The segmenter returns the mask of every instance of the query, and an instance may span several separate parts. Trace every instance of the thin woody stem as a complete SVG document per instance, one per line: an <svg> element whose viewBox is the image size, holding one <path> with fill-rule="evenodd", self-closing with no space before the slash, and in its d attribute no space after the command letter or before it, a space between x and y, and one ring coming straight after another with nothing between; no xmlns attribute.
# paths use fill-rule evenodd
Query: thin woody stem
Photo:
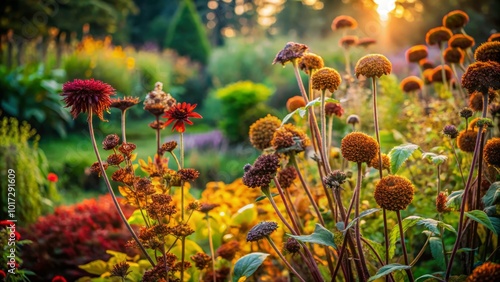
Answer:
<svg viewBox="0 0 500 282"><path fill-rule="evenodd" d="M286 259L269 236L266 236L266 238L272 247L276 252L281 259L289 270L298 277L300 281L304 282L307 281L303 279L300 275L290 264Z"/></svg>
<svg viewBox="0 0 500 282"><path fill-rule="evenodd" d="M405 264L406 265L410 266L407 253L405 241L403 227L401 215L399 210L397 210L396 213L397 213L398 223L400 234L400 238ZM414 278L411 269L407 269L404 271L406 271L409 281L412 282L414 281Z"/></svg>
<svg viewBox="0 0 500 282"><path fill-rule="evenodd" d="M122 141L123 143L127 143L126 140L126 109L121 111L121 125L122 137Z"/></svg>
<svg viewBox="0 0 500 282"><path fill-rule="evenodd" d="M213 282L216 282L215 267L215 256L213 243L212 236L211 228L209 220L208 212L207 211L205 218L206 218L207 226L209 240L209 244L211 255L212 265L213 277Z"/></svg>

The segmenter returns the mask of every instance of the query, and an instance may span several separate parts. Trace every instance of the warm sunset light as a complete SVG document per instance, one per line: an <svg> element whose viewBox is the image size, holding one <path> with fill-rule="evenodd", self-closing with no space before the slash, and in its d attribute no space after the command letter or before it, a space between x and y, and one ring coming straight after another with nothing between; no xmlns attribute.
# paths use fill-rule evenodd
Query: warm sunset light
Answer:
<svg viewBox="0 0 500 282"><path fill-rule="evenodd" d="M389 13L395 9L396 7L396 1L394 0L374 0L374 1L377 5L377 11L381 20L383 21L387 21Z"/></svg>

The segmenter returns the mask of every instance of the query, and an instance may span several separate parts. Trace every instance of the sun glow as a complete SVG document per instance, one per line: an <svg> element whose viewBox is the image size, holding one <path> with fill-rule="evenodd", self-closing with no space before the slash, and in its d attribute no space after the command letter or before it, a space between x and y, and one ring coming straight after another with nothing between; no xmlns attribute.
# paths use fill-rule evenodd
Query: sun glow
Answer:
<svg viewBox="0 0 500 282"><path fill-rule="evenodd" d="M376 9L378 13L381 20L383 21L387 21L389 16L389 13L395 9L396 7L396 0L374 0L375 4L377 4L377 8Z"/></svg>

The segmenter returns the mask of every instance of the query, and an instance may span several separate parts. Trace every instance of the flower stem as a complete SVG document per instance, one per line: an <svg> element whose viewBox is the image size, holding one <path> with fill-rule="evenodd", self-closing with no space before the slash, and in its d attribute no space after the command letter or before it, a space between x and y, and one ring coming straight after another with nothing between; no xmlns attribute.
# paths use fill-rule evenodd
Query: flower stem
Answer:
<svg viewBox="0 0 500 282"><path fill-rule="evenodd" d="M99 153L96 142L95 137L92 120L92 111L93 110L89 109L89 115L88 120L90 137L92 142L93 148L97 158L107 189L110 194L114 204L123 222L141 250L153 267L155 265L153 261L142 244L132 228L128 222L119 204L115 194L112 188L109 180L105 170L103 166L102 160Z"/></svg>
<svg viewBox="0 0 500 282"><path fill-rule="evenodd" d="M461 176L464 187L465 187L465 183L466 184L463 172L461 165L460 161L459 163L458 154L457 156L455 145L453 139L450 139L450 143L451 143L455 159L457 163L457 165L459 169Z"/></svg>
<svg viewBox="0 0 500 282"><path fill-rule="evenodd" d="M400 234L400 238L405 264L406 265L410 266L407 253L404 235L402 220L400 211L398 210L395 212L397 213L398 223ZM406 272L410 282L414 282L414 278L411 269L405 269Z"/></svg>
<svg viewBox="0 0 500 282"><path fill-rule="evenodd" d="M287 213L292 222L294 229L297 234L301 234L300 231L299 227L295 218L289 206L289 203L287 202L284 194L280 184L276 176L273 179L285 207Z"/></svg>
<svg viewBox="0 0 500 282"><path fill-rule="evenodd" d="M275 244L269 236L266 236L266 238L272 247L276 252L281 259L289 270L298 277L300 281L305 282L305 281L300 275L290 264L279 250Z"/></svg>
<svg viewBox="0 0 500 282"><path fill-rule="evenodd" d="M365 260L364 253L362 248L360 228L359 209L360 202L361 184L362 175L361 170L361 163L358 162L357 165L358 174L357 177L357 182L355 190L358 191L354 194L356 194L355 205L355 218L357 218L357 221L355 227L355 235L357 246L359 252L359 256L361 263L363 267L363 276L359 275L362 281L364 281L363 277L366 279L370 276L367 268L367 264Z"/></svg>
<svg viewBox="0 0 500 282"><path fill-rule="evenodd" d="M325 167L330 166L329 163L329 158L327 152L327 147L330 142L326 137L326 125L325 104L325 90L322 90L321 95L320 117L321 127L321 132L322 144L321 148L323 155L325 158L323 160L325 164Z"/></svg>
<svg viewBox="0 0 500 282"><path fill-rule="evenodd" d="M156 122L157 126L156 133L156 138L157 150L156 152L158 156L158 158L160 157L161 139L161 130L159 124L159 115L156 115ZM158 161L160 161L159 159Z"/></svg>
<svg viewBox="0 0 500 282"><path fill-rule="evenodd" d="M181 263L180 276L180 280L183 281L184 273L185 248L185 237L181 237ZM184 224L185 215L185 211L184 207L185 205L184 200L185 202L184 195L185 191L184 190L184 181L182 181L181 186L181 219ZM180 165L182 169L184 166L184 149L183 134L184 133L180 132Z"/></svg>
<svg viewBox="0 0 500 282"><path fill-rule="evenodd" d="M216 282L215 267L215 255L213 243L211 228L211 225L210 225L208 213L207 212L205 218L206 218L209 241L209 245L211 254L212 265L213 276L213 282Z"/></svg>
<svg viewBox="0 0 500 282"><path fill-rule="evenodd" d="M122 137L122 141L123 143L127 143L126 140L126 109L122 111L121 112L121 125Z"/></svg>
<svg viewBox="0 0 500 282"><path fill-rule="evenodd" d="M446 73L444 68L445 64L443 50L443 42L440 42L438 43L440 51L441 69L442 80L443 86L446 91L448 90L447 80L446 77Z"/></svg>

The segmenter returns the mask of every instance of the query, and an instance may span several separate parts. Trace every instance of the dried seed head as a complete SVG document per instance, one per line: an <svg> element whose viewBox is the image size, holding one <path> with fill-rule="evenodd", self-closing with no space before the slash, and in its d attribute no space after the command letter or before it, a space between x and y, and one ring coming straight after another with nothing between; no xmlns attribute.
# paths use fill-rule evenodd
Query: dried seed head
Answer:
<svg viewBox="0 0 500 282"><path fill-rule="evenodd" d="M433 69L431 74L431 78L430 78L432 82L438 82L438 83L443 81L442 72L443 66L441 65L439 65ZM452 77L452 72L451 68L447 65L444 65L444 68L446 81L449 81Z"/></svg>
<svg viewBox="0 0 500 282"><path fill-rule="evenodd" d="M328 90L332 93L337 90L342 81L340 74L333 68L323 67L314 73L311 78L312 88L315 90L322 90L320 91Z"/></svg>
<svg viewBox="0 0 500 282"><path fill-rule="evenodd" d="M465 107L461 109L459 113L460 117L467 119L473 116L474 112L471 108L467 107Z"/></svg>
<svg viewBox="0 0 500 282"><path fill-rule="evenodd" d="M360 123L360 119L358 115L349 115L346 120L346 123L349 124L354 125Z"/></svg>
<svg viewBox="0 0 500 282"><path fill-rule="evenodd" d="M273 64L280 63L284 65L288 62L301 58L308 50L308 46L303 44L292 42L288 42L283 49L279 52L278 53L273 61Z"/></svg>
<svg viewBox="0 0 500 282"><path fill-rule="evenodd" d="M153 129L156 130L161 129L159 130L163 130L167 126L166 122L162 121L158 121L154 120L156 121L150 122L148 126Z"/></svg>
<svg viewBox="0 0 500 282"><path fill-rule="evenodd" d="M110 154L107 159L107 163L110 165L118 165L124 161L124 156L120 154Z"/></svg>
<svg viewBox="0 0 500 282"><path fill-rule="evenodd" d="M281 126L281 120L274 116L268 114L266 117L260 119L255 122L250 126L249 135L250 141L253 146L259 150L263 150L271 146L271 141L276 130L278 128Z"/></svg>
<svg viewBox="0 0 500 282"><path fill-rule="evenodd" d="M240 249L240 244L238 241L234 240L223 244L218 248L216 252L217 256L221 257L229 261L233 260L236 254Z"/></svg>
<svg viewBox="0 0 500 282"><path fill-rule="evenodd" d="M383 170L390 169L390 159L388 155L386 154L382 154L382 168ZM372 167L378 170L379 168L379 156L377 153L373 159L372 159L368 165L370 167Z"/></svg>
<svg viewBox="0 0 500 282"><path fill-rule="evenodd" d="M177 142L175 141L168 141L170 142L163 143L160 150L161 154L164 154L166 152L172 152L177 146Z"/></svg>
<svg viewBox="0 0 500 282"><path fill-rule="evenodd" d="M500 264L498 264L491 262L486 262L481 265L475 268L472 273L468 276L466 282L487 282L492 281L490 282L497 281L500 277Z"/></svg>
<svg viewBox="0 0 500 282"><path fill-rule="evenodd" d="M341 144L341 152L343 157L349 161L357 163L370 162L375 156L378 152L379 148L377 141L373 138L363 133L359 132L353 132L348 134L342 139Z"/></svg>
<svg viewBox="0 0 500 282"><path fill-rule="evenodd" d="M434 67L434 66L433 62L427 59L423 59L418 62L419 65L424 71L428 69L433 69Z"/></svg>
<svg viewBox="0 0 500 282"><path fill-rule="evenodd" d="M292 166L287 166L279 171L278 174L278 182L279 182L282 189L286 189L289 188L297 177L297 173L294 167Z"/></svg>
<svg viewBox="0 0 500 282"><path fill-rule="evenodd" d="M477 138L477 131L475 130L464 130L459 133L457 140L457 145L459 149L465 152L474 152L476 140Z"/></svg>
<svg viewBox="0 0 500 282"><path fill-rule="evenodd" d="M500 168L500 138L495 137L487 141L483 151L484 158L487 164Z"/></svg>
<svg viewBox="0 0 500 282"><path fill-rule="evenodd" d="M334 116L340 117L343 115L344 111L344 110L340 104L340 103L327 102L326 104L325 102L325 112L326 116Z"/></svg>
<svg viewBox="0 0 500 282"><path fill-rule="evenodd" d="M118 98L114 99L111 99L111 103L110 107L119 109L122 111L124 111L133 106L139 103L139 98L137 97L132 97L129 96L125 97L121 98L123 99Z"/></svg>
<svg viewBox="0 0 500 282"><path fill-rule="evenodd" d="M375 188L374 197L378 205L387 210L396 211L405 210L412 201L413 200L414 188L413 184L407 179L403 177L394 175L390 175L382 178L377 184Z"/></svg>
<svg viewBox="0 0 500 282"><path fill-rule="evenodd" d="M500 63L491 61L486 62L475 62L469 65L466 71L462 77L462 87L468 90L469 94L475 92L473 91L478 91L484 94L487 94L490 88L495 91L500 89L500 79L498 79L500 76Z"/></svg>
<svg viewBox="0 0 500 282"><path fill-rule="evenodd" d="M457 138L458 134L459 134L457 128L453 125L446 125L443 129L442 133L453 139Z"/></svg>
<svg viewBox="0 0 500 282"><path fill-rule="evenodd" d="M360 75L370 78L375 77L380 77L383 75L387 75L391 73L392 69L392 65L390 61L384 56L380 54L370 54L365 56L358 60L355 67L355 74L357 78Z"/></svg>
<svg viewBox="0 0 500 282"><path fill-rule="evenodd" d="M131 271L129 271L130 266L127 262L123 261L114 265L112 270L111 271L111 276L116 276L120 277L124 279Z"/></svg>
<svg viewBox="0 0 500 282"><path fill-rule="evenodd" d="M298 67L307 74L310 75L313 71L318 70L324 67L324 63L323 58L313 53L305 53L300 60Z"/></svg>
<svg viewBox="0 0 500 282"><path fill-rule="evenodd" d="M324 177L323 181L328 188L333 189L337 189L346 181L347 177L347 175L343 172L339 170L334 170L326 176Z"/></svg>
<svg viewBox="0 0 500 282"><path fill-rule="evenodd" d="M446 206L448 193L446 192L440 192L436 198L436 209L438 212L439 213L446 213L450 211L451 209Z"/></svg>
<svg viewBox="0 0 500 282"><path fill-rule="evenodd" d="M310 146L311 143L309 137L299 128L291 124L286 124L276 129L274 133L273 138L271 141L271 146L273 146L276 151L286 153L297 153L305 150L306 147Z"/></svg>
<svg viewBox="0 0 500 282"><path fill-rule="evenodd" d="M265 221L258 224L251 228L247 235L247 241L249 242L258 241L268 236L278 228L278 226L276 222L267 222Z"/></svg>
<svg viewBox="0 0 500 282"><path fill-rule="evenodd" d="M269 154L265 155L262 155L258 157L253 166L248 167L244 174L243 179L243 184L251 188L264 187L268 186L275 175L279 166L279 159L277 155L273 154Z"/></svg>
<svg viewBox="0 0 500 282"><path fill-rule="evenodd" d="M418 63L422 60L427 58L428 56L428 49L426 45L417 45L410 47L405 53L405 55L407 62L412 63Z"/></svg>
<svg viewBox="0 0 500 282"><path fill-rule="evenodd" d="M177 102L169 93L165 93L162 89L164 85L160 82L156 82L154 90L148 93L144 101L144 110L148 111L152 114L156 116L162 115L166 111L173 105Z"/></svg>
<svg viewBox="0 0 500 282"><path fill-rule="evenodd" d="M183 168L185 169L180 169L178 172L178 174L183 181L192 181L196 180L199 176L200 174L197 170L190 168Z"/></svg>
<svg viewBox="0 0 500 282"><path fill-rule="evenodd" d="M446 63L455 64L459 64L463 63L465 56L465 54L463 50L458 48L450 47L449 47L444 50L444 59Z"/></svg>
<svg viewBox="0 0 500 282"><path fill-rule="evenodd" d="M194 262L197 269L202 270L206 268L210 265L211 261L211 257L208 255L204 253L197 253L197 254L190 257L190 259Z"/></svg>
<svg viewBox="0 0 500 282"><path fill-rule="evenodd" d="M291 237L289 237L285 243L284 245L284 249L289 253L294 254L299 252L301 247L297 240Z"/></svg>
<svg viewBox="0 0 500 282"><path fill-rule="evenodd" d="M219 204L209 203L202 203L199 208L199 211L203 213L207 213L214 209L215 208L219 206Z"/></svg>
<svg viewBox="0 0 500 282"><path fill-rule="evenodd" d="M118 145L119 141L119 139L118 135L114 134L111 134L106 136L102 143L104 151L105 150L110 150L114 148Z"/></svg>
<svg viewBox="0 0 500 282"><path fill-rule="evenodd" d="M102 172L100 167L99 162L95 162L91 165L90 170L91 172L96 174L100 177L102 175L101 171ZM103 161L103 166L105 170L108 168L108 163L104 162Z"/></svg>
<svg viewBox="0 0 500 282"><path fill-rule="evenodd" d="M194 233L194 230L187 224L178 224L172 228L172 234L178 237L186 237Z"/></svg>
<svg viewBox="0 0 500 282"><path fill-rule="evenodd" d="M132 143L123 143L119 146L118 150L123 154L129 158L134 150L136 149L136 145Z"/></svg>
<svg viewBox="0 0 500 282"><path fill-rule="evenodd" d="M493 41L491 42L487 42L483 43L475 50L474 57L476 61L484 61L482 62L490 61L494 61L498 63L500 63L500 41Z"/></svg>

